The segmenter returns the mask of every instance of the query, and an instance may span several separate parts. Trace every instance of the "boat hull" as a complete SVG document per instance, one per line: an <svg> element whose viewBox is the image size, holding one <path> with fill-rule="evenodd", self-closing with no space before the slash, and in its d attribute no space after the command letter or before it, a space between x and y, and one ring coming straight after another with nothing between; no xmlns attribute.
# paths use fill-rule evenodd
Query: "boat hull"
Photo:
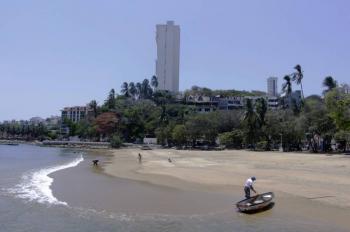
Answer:
<svg viewBox="0 0 350 232"><path fill-rule="evenodd" d="M274 195L275 194L271 192L267 192L267 193L260 194L256 196L252 197L248 199L245 199L237 203L236 204L237 207L239 211L244 212L253 212L263 210L267 208L273 204L272 199L273 201Z"/></svg>

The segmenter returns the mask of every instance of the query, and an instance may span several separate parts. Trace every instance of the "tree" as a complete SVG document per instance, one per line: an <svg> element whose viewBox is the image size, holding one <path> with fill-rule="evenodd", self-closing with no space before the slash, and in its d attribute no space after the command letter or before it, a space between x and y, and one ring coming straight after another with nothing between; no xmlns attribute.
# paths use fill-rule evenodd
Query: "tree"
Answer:
<svg viewBox="0 0 350 232"><path fill-rule="evenodd" d="M134 82L130 82L129 84L129 88L128 90L129 94L134 98L132 99L135 99L137 94L137 89Z"/></svg>
<svg viewBox="0 0 350 232"><path fill-rule="evenodd" d="M80 121L76 123L75 133L81 138L88 138L89 136L89 129L90 125L89 125L88 121L84 120L80 120Z"/></svg>
<svg viewBox="0 0 350 232"><path fill-rule="evenodd" d="M292 76L293 81L296 81L297 84L301 86L301 88L302 98L304 99L303 87L302 82L303 76L303 72L301 66L298 64L293 68L297 71L293 73Z"/></svg>
<svg viewBox="0 0 350 232"><path fill-rule="evenodd" d="M151 87L152 85L154 92L155 90L156 89L157 89L159 82L158 84L158 80L156 76L154 74L151 79Z"/></svg>
<svg viewBox="0 0 350 232"><path fill-rule="evenodd" d="M75 136L76 134L77 128L77 124L71 120L67 118L64 118L63 122L69 129L69 136ZM35 133L35 131L32 132Z"/></svg>
<svg viewBox="0 0 350 232"><path fill-rule="evenodd" d="M115 132L116 132L117 129L117 125L119 121L119 116L114 112L107 112L100 114L95 120L96 130L98 133L104 136L109 136Z"/></svg>
<svg viewBox="0 0 350 232"><path fill-rule="evenodd" d="M240 129L241 125L241 119L242 119L244 115L244 111L242 110L232 110L228 111L217 111L209 113L208 116L212 118L213 122L214 120L217 125L218 131L218 133L230 132L237 129Z"/></svg>
<svg viewBox="0 0 350 232"><path fill-rule="evenodd" d="M173 125L166 125L168 126L164 126L158 127L155 131L155 132L158 142L159 143L163 146L167 145L165 144L171 145L171 141Z"/></svg>
<svg viewBox="0 0 350 232"><path fill-rule="evenodd" d="M114 134L111 139L110 142L111 147L114 148L120 148L122 144L122 140L119 135L115 134Z"/></svg>
<svg viewBox="0 0 350 232"><path fill-rule="evenodd" d="M292 91L292 86L291 77L289 75L285 75L283 79L284 79L285 83L283 83L282 88L282 93L283 91L286 95L287 96L289 97L291 95Z"/></svg>
<svg viewBox="0 0 350 232"><path fill-rule="evenodd" d="M105 104L109 110L114 109L115 109L116 98L115 97L115 90L113 89L111 89L108 96L107 101L106 99Z"/></svg>
<svg viewBox="0 0 350 232"><path fill-rule="evenodd" d="M176 125L173 130L172 133L172 138L176 145L178 145L178 146L186 144L187 140L186 133L186 129L184 125Z"/></svg>
<svg viewBox="0 0 350 232"><path fill-rule="evenodd" d="M141 85L141 98L146 99L150 99L152 97L153 91L149 83L149 80L148 79L144 79Z"/></svg>
<svg viewBox="0 0 350 232"><path fill-rule="evenodd" d="M260 129L265 123L265 115L267 111L267 104L265 99L264 98L260 98L256 100L255 106L257 115L258 115Z"/></svg>
<svg viewBox="0 0 350 232"><path fill-rule="evenodd" d="M325 99L326 104L329 115L334 121L336 126L339 131L343 130L344 131L350 131L350 95L342 93L338 90L337 89L333 89L326 94Z"/></svg>
<svg viewBox="0 0 350 232"><path fill-rule="evenodd" d="M346 152L347 145L350 141L350 132L348 131L341 130L339 131L335 134L335 138L336 140L339 144L339 149L340 149L344 152Z"/></svg>
<svg viewBox="0 0 350 232"><path fill-rule="evenodd" d="M259 117L254 109L254 107L251 99L247 99L246 104L246 109L243 121L246 129L246 142L254 148L255 148L256 139L258 134L257 132L258 128L258 121Z"/></svg>
<svg viewBox="0 0 350 232"><path fill-rule="evenodd" d="M213 144L215 143L215 139L217 138L218 131L216 122L212 120L210 115L204 114L194 114L186 118L185 126L186 130L187 138L192 141L193 148L196 144L197 140L201 139L208 143Z"/></svg>
<svg viewBox="0 0 350 232"><path fill-rule="evenodd" d="M96 100L92 100L89 104L89 107L93 110L94 116L96 119L98 112L98 105Z"/></svg>
<svg viewBox="0 0 350 232"><path fill-rule="evenodd" d="M329 76L325 77L325 78L323 82L323 86L327 88L328 89L326 89L323 91L324 95L328 92L337 87L337 83L336 80L332 79L334 78L330 76Z"/></svg>
<svg viewBox="0 0 350 232"><path fill-rule="evenodd" d="M129 86L127 82L124 82L121 87L121 92L125 97L129 97Z"/></svg>
<svg viewBox="0 0 350 232"><path fill-rule="evenodd" d="M137 82L135 87L136 87L138 98L138 99L142 99L143 98L142 87L141 83Z"/></svg>
<svg viewBox="0 0 350 232"><path fill-rule="evenodd" d="M225 132L219 135L220 144L225 145L227 149L228 148L232 148L241 149L244 137L244 133L240 130L234 130L230 132Z"/></svg>
<svg viewBox="0 0 350 232"><path fill-rule="evenodd" d="M158 105L170 104L170 103L174 102L174 96L169 91L165 90L156 90L153 94L152 98L154 102Z"/></svg>
<svg viewBox="0 0 350 232"><path fill-rule="evenodd" d="M314 95L306 98L303 110L299 118L302 123L302 128L304 128L304 132L307 136L308 141L310 150L314 152L318 152L320 150L326 152L331 150L331 141L334 136L335 132L335 126L333 121L328 114L325 104L322 98Z"/></svg>

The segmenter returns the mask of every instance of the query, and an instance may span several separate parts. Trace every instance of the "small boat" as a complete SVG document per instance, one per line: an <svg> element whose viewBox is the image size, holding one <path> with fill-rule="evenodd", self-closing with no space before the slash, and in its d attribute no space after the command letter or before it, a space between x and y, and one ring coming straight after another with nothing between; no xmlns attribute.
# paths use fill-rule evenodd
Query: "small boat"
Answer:
<svg viewBox="0 0 350 232"><path fill-rule="evenodd" d="M250 212L259 211L265 209L272 204L272 201L274 197L274 193L272 192L266 192L268 193L259 194L255 196L243 200L236 203L237 208L242 212Z"/></svg>

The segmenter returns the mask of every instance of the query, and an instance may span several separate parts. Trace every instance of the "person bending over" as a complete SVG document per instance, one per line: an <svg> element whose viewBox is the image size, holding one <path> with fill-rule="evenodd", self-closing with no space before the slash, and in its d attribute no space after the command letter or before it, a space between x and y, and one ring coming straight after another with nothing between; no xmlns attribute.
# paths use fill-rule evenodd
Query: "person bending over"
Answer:
<svg viewBox="0 0 350 232"><path fill-rule="evenodd" d="M247 179L245 183L244 189L245 195L246 198L250 198L250 190L255 191L253 192L257 194L256 190L253 187L253 182L257 181L256 180L256 179L253 175L253 177Z"/></svg>

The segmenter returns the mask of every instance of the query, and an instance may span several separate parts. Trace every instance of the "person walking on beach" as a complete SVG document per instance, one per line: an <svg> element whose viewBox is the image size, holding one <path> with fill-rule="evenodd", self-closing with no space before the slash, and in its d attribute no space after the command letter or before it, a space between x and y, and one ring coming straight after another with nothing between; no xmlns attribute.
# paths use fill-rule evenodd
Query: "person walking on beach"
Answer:
<svg viewBox="0 0 350 232"><path fill-rule="evenodd" d="M244 188L245 196L247 199L250 198L250 190L255 191L253 192L257 194L256 190L253 187L253 182L256 181L256 177L252 176L254 177L249 178L246 180Z"/></svg>
<svg viewBox="0 0 350 232"><path fill-rule="evenodd" d="M139 152L138 155L138 159L140 164L142 161L142 156Z"/></svg>

